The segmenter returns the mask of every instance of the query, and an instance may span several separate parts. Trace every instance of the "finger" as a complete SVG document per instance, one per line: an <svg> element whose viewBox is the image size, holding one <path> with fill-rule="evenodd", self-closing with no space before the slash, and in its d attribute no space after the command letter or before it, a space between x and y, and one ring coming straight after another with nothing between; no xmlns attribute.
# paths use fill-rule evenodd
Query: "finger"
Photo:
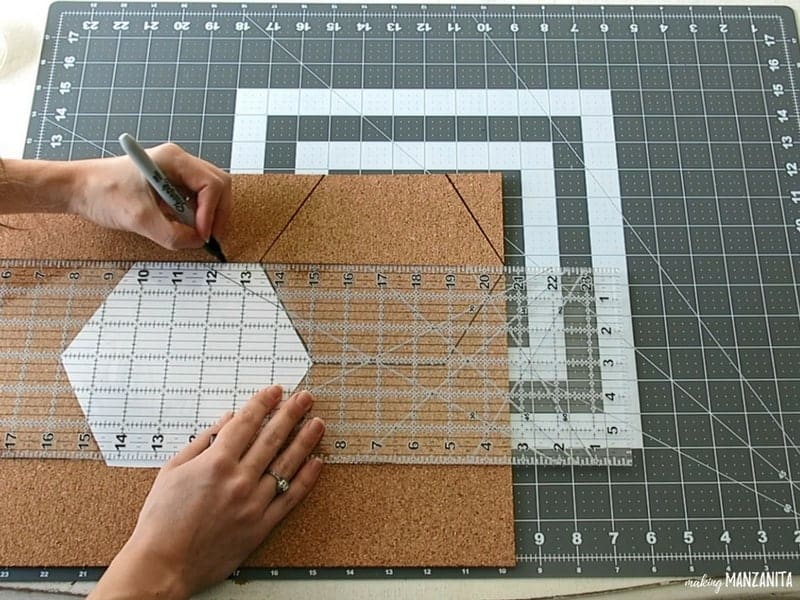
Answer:
<svg viewBox="0 0 800 600"><path fill-rule="evenodd" d="M208 183L197 190L197 205L196 222L198 230L202 235L219 237L222 233L232 210L232 198L231 179L228 174L209 164L212 171L208 173L209 178Z"/></svg>
<svg viewBox="0 0 800 600"><path fill-rule="evenodd" d="M153 208L140 216L134 227L134 231L150 239L165 248L173 250L189 248L199 248L205 243L194 229L179 222L169 219L155 205Z"/></svg>
<svg viewBox="0 0 800 600"><path fill-rule="evenodd" d="M321 459L313 458L305 463L291 482L288 491L276 497L267 505L262 522L263 532L265 536L296 506L305 499L318 480L323 464Z"/></svg>
<svg viewBox="0 0 800 600"><path fill-rule="evenodd" d="M242 464L260 476L272 461L283 446L294 428L310 408L313 402L311 394L306 391L301 391L293 396L279 408L264 427L250 448L242 459Z"/></svg>
<svg viewBox="0 0 800 600"><path fill-rule="evenodd" d="M288 480L292 480L297 472L306 461L309 455L318 444L324 432L324 422L319 418L315 418L304 425L286 449L269 465L268 469ZM262 476L261 487L264 488L263 495L270 499L276 494L276 481L274 476L267 473Z"/></svg>
<svg viewBox="0 0 800 600"><path fill-rule="evenodd" d="M212 440L233 416L232 412L228 411L213 425L196 435L193 441L180 450L165 466L173 468L181 465L198 456L210 446Z"/></svg>
<svg viewBox="0 0 800 600"><path fill-rule="evenodd" d="M278 404L282 396L282 390L280 386L271 386L259 391L250 398L234 416L224 429L219 432L216 442L230 451L238 458L244 453L261 427L265 418Z"/></svg>
<svg viewBox="0 0 800 600"><path fill-rule="evenodd" d="M203 174L205 181L199 186L195 185L191 187L196 193L197 206L196 211L196 226L199 233L204 239L208 239L212 234L213 227L216 223L217 214L223 203L230 203L230 185L213 170Z"/></svg>
<svg viewBox="0 0 800 600"><path fill-rule="evenodd" d="M172 182L196 195L195 225L198 233L204 241L210 237L218 219L220 219L219 228L221 230L229 214L232 201L230 176L213 164L190 154L173 144L157 148L157 154L165 154L160 165L166 175Z"/></svg>
<svg viewBox="0 0 800 600"><path fill-rule="evenodd" d="M218 205L213 219L212 228L212 234L217 238L221 237L230 218L233 208L233 197L230 174L222 172L223 178L225 185L222 196Z"/></svg>

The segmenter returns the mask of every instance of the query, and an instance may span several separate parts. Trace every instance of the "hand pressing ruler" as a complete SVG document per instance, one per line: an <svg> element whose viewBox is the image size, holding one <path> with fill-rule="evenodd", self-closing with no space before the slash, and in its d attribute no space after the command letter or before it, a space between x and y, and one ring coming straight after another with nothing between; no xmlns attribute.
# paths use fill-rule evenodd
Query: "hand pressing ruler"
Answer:
<svg viewBox="0 0 800 600"><path fill-rule="evenodd" d="M310 389L316 397L314 413L326 419L327 433L319 451L330 462L577 464L630 464L630 444L641 431L628 425L630 389L634 386L619 308L622 289L615 271L582 268L536 269L471 266L279 265L175 263L118 263L4 260L0 268L0 324L5 334L0 344L0 457L103 458L112 465L160 465L227 410L235 410L258 389L270 383ZM525 337L526 351L508 342Z"/></svg>
<svg viewBox="0 0 800 600"><path fill-rule="evenodd" d="M505 265L608 266L613 259L628 275L645 445L636 447L632 469L514 466L518 567L504 571L472 569L249 569L247 578L451 578L545 576L697 576L728 572L796 570L800 555L798 500L798 277L800 193L797 186L798 48L795 14L781 6L347 5L57 2L51 7L35 91L25 157L59 160L101 157L117 151L116 136L128 130L149 145L169 139L233 172L502 171L504 180ZM84 570L42 571L69 582L86 576ZM40 571L9 570L9 580L40 579ZM618 193L620 213L597 210ZM37 397L45 417L50 410L48 390Z"/></svg>

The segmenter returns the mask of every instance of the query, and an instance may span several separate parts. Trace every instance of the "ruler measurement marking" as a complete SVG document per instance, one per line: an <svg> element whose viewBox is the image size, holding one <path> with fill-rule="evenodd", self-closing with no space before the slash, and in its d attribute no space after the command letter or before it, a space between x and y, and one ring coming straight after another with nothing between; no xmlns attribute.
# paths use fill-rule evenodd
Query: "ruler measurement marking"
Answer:
<svg viewBox="0 0 800 600"><path fill-rule="evenodd" d="M58 410L58 389L63 386L59 385L62 380L62 370L61 365L57 365L55 371L50 401L50 407L47 415L52 418ZM68 325L73 319L69 318L73 305L73 299L71 294L64 305L64 317L61 321L60 347L64 347L67 342ZM76 285L73 280L72 285Z"/></svg>
<svg viewBox="0 0 800 600"><path fill-rule="evenodd" d="M346 357L346 351L351 348L348 343L350 310L350 298L349 294L345 294L343 315L344 317L344 322L342 325L342 343L344 351L340 360L340 366L343 370L347 366ZM339 405L338 409L339 425L345 424L345 417L347 396L347 392L344 378L341 378L339 388ZM321 361L317 361L317 364L327 364Z"/></svg>
<svg viewBox="0 0 800 600"><path fill-rule="evenodd" d="M686 560L686 553L660 553L657 555L660 560L671 560L675 557L680 557L681 560ZM608 561L611 554L597 553L584 553L584 557L583 560L588 561L600 556L605 558L603 559ZM550 538L548 541L544 546L544 551L540 546L539 551L540 556L543 552L549 556L563 556L563 553L555 553L546 549L552 547ZM564 17L568 15L565 11L547 12L547 19L553 19L559 17ZM746 553L738 553L732 552L728 554L728 556L741 557L748 555L752 558L761 558L761 553L754 553L750 554ZM510 13L503 11L491 11L487 13L490 17L494 15L501 15L514 14L515 12L513 8ZM716 15L698 15L698 20L705 22L711 21ZM650 14L650 12L642 12L637 10L638 18L637 20L641 21L649 16L655 16ZM669 19L680 19L681 22L685 22L689 17L685 15L681 15L680 17L674 17L673 15L669 15ZM763 17L759 14L759 18L770 19L770 20L775 19L780 20L782 25L782 19L779 15ZM620 17L625 15L612 14L610 20L617 20L618 21ZM351 13L347 12L340 12L339 15L344 17L350 14L356 15L355 11ZM698 554L698 560L702 560L706 557L712 554L702 554ZM748 17L742 15L736 15L732 18L743 20ZM640 555L642 560L649 560L649 555L643 553ZM315 15L328 15L329 13L317 11L312 14ZM773 553L769 555L771 560L778 556L778 553ZM633 553L628 554L621 554L622 559L624 560ZM738 485L731 482L723 481L722 483L726 485ZM431 13L424 12L419 14L430 17ZM752 378L752 382L761 381L761 378ZM536 17L537 13L533 12L527 17ZM783 41L787 41L785 34L777 39L780 40L783 36ZM787 65L788 63L788 47L783 48L785 49L787 56ZM760 91L764 94L769 91L765 88ZM554 36L550 36L553 41L560 39ZM587 11L578 12L579 15L583 16ZM388 12L386 13L377 13L380 14L384 14L388 17L390 16ZM646 378L642 381L649 381L652 379ZM785 452L789 452L788 447L785 447ZM718 553L717 558L721 557L722 553ZM520 553L521 556L526 556L526 553ZM527 15L523 11L523 19ZM747 517L743 517L743 521L746 522ZM708 518L709 522L713 521L713 518ZM262 13L252 13L254 16ZM766 381L774 381L773 379L763 380ZM575 13L572 9L569 13ZM409 13L404 12L403 14L408 15ZM609 487L611 483L609 476ZM292 11L286 14L293 14ZM601 9L601 14L605 11ZM786 315L791 317L796 315ZM432 39L434 36L428 36ZM761 254L762 257L767 255ZM533 470L538 473L537 469ZM370 15L374 14L374 10ZM740 40L736 40L737 44ZM774 317L778 315L770 315ZM776 517L774 518L778 519L781 517ZM727 413L719 413L722 414L729 414ZM648 483L644 481L645 485ZM112 12L111 14L117 14ZM267 15L265 11L264 15ZM796 98L794 98L794 99L796 103ZM780 254L775 256L781 256ZM684 381L682 377L681 381ZM685 446L684 449L688 449ZM663 557L669 557L667 558L661 558ZM659 542L661 544L660 539ZM616 548L614 548L615 552Z"/></svg>
<svg viewBox="0 0 800 600"><path fill-rule="evenodd" d="M418 429L418 415L413 407L419 402L419 397L418 373L420 367L418 357L420 336L413 336L411 350L413 358L411 364L411 380L412 392L411 399L412 403L411 416L411 437L416 437ZM427 322L422 316L418 306L418 296L419 292L418 288L413 288L411 300L405 303L414 319L414 325L418 321Z"/></svg>
<svg viewBox="0 0 800 600"><path fill-rule="evenodd" d="M303 61L306 47L306 32L304 27L300 33L299 65L304 65ZM303 88L302 87L303 73L301 68L298 76L297 95L297 106L301 106ZM300 118L297 116L295 126L295 140L300 140ZM277 22L277 16L275 15L276 7L273 7L273 21ZM270 36L270 48L274 43L274 36ZM333 52L331 55L331 71L333 68ZM334 40L335 32L332 32L330 40ZM280 239L280 235L274 239L275 244ZM301 208L306 203L302 202ZM330 127L329 134L328 139L330 139ZM331 86L334 80L331 79ZM273 84L270 79L270 86ZM289 223L286 224L288 228Z"/></svg>
<svg viewBox="0 0 800 600"><path fill-rule="evenodd" d="M115 41L114 60L112 64L111 84L108 88L108 99L106 107L105 123L102 144L103 154L106 154L106 145L108 141L108 136L111 120L111 109L115 92L117 91L116 86L117 73L119 64L119 55L122 38L122 29L120 29L115 37ZM125 8L121 7L120 20L125 19ZM82 78L85 71L85 65L81 72ZM76 104L76 110L79 110L81 104ZM88 53L89 44L87 40L86 48Z"/></svg>
<svg viewBox="0 0 800 600"><path fill-rule="evenodd" d="M177 28L177 45L174 65L175 65L172 84L171 102L171 106L168 118L167 137L167 141L172 141L173 137L173 130L175 111L175 103L178 90L178 81L180 69L182 63L181 58L181 50L183 42L184 32L184 27ZM180 21L184 23L186 18L185 9L181 9ZM143 97L142 105L145 103Z"/></svg>
<svg viewBox="0 0 800 600"><path fill-rule="evenodd" d="M158 416L157 423L162 423L164 416L164 411L167 398L166 390L171 366L173 362L172 356L173 352L172 344L174 331L175 313L176 308L180 294L177 286L174 286L172 298L169 304L169 321L167 325L165 353L164 362L165 366L162 378L162 390L160 394L158 409ZM158 455L157 443L155 439L153 441L153 452ZM155 435L161 436L162 427L158 424ZM200 363L201 375L204 363L201 357ZM130 387L130 380L128 384Z"/></svg>
<svg viewBox="0 0 800 600"><path fill-rule="evenodd" d="M20 412L23 406L23 393L20 387L15 396L11 414L13 421ZM22 384L28 371L29 363L26 361L20 365L18 376L16 379L17 384ZM26 334L24 340L23 352L26 353L30 351L34 334L34 330L29 330ZM30 317L34 318L38 309L39 302L39 298L35 295L30 305ZM37 282L33 284L38 287L39 283Z"/></svg>
<svg viewBox="0 0 800 600"><path fill-rule="evenodd" d="M790 89L796 90L794 75L789 48L789 43L796 44L796 38L789 38L786 34L786 30L784 20L782 16L777 17L781 32L780 40L783 46L786 63L787 72L789 79ZM798 102L797 94L792 94L792 98L795 114L795 120L797 124L796 131L800 132L800 105ZM752 16L748 13L748 17L752 20Z"/></svg>
<svg viewBox="0 0 800 600"><path fill-rule="evenodd" d="M403 291L404 281L417 271L411 267L393 267L389 279L375 279L385 285L374 292L365 282L371 277L385 277L382 267L360 267L358 276L359 286L339 288L337 275L343 279L356 271L347 266L335 266L316 278L323 282L322 287L303 284L311 269L303 266L287 269L292 282L280 288L285 302L309 300L312 310L308 320L296 319L296 326L311 331L310 344L320 337L331 340L346 354L321 361L346 368L326 385L338 382L338 395L348 378L355 383L359 376L350 372L371 364L377 367L380 378L390 376L411 392L395 391L394 397L410 394L411 410L407 416L380 433L379 440L387 441L385 436L408 430L413 438L420 429L429 427L414 419L423 408L430 419L440 412L439 405L428 406L433 398L446 405L441 414L447 413L446 426L455 434L464 435L468 430L456 425L454 420L474 411L460 399L471 402L469 393L462 395L444 385L454 385L457 375L459 382L476 385L483 407L475 416L473 429L489 450L498 436L509 436L510 428L497 421L508 409L508 402L501 403L495 412L488 409L489 398L504 397L509 393L487 378L489 371L508 364L506 355L495 355L490 349L515 325L507 313L509 289L479 289L491 280L490 272L495 275L494 286L500 286L509 270L504 267L427 268L419 286ZM115 292L121 295L135 314L134 320L116 318L116 314L124 314L124 305L112 315L102 309L97 317L87 320L103 332L95 343L95 353L86 356L79 348L73 351L74 360L92 360L92 377L97 378L102 360L123 358L128 365L127 385L121 386L77 386L78 393L88 392L93 399L89 414L95 424L106 428L117 426L117 420L107 421L106 398L135 395L160 394L162 400L160 417L146 419L127 415L124 407L118 435L132 436L131 428L154 427L164 421L165 393L198 392L197 383L177 376L170 379L173 383L168 386L163 374L160 386L136 386L131 379L131 369L138 360L168 362L173 373L183 362L210 359L229 360L238 368L245 363L238 352L209 352L175 348L168 342L167 349L115 350L114 328L132 329L134 345L142 327L159 324L169 340L178 328L191 332L193 324L183 318L177 318L175 311L179 297L191 297L204 301L207 313L211 295L236 299L236 294L223 294L209 288L203 278L207 267L203 265L145 264L139 271L148 273L143 283L117 287ZM61 261L60 268L75 269L77 280L63 286L49 261L37 263L40 271L49 275L48 293L67 298L77 295L85 289L91 297L99 299L98 288L109 288L115 281L104 281L100 274L109 268L108 264ZM375 302L379 308L378 331L379 349L374 359L352 344L367 339L358 332L370 333L364 322L359 330L349 320ZM232 329L238 336L236 347L241 348L243 306L249 300L277 304L256 285L243 285L232 276L237 268L246 269L248 265L234 267L223 276L239 289L239 325ZM166 321L144 309L143 300L149 297L163 299L171 309ZM26 289L24 271L16 271L16 265L32 264L25 261L11 262L10 279L3 284L21 291ZM334 306L340 308L345 304L345 323L331 327L318 326ZM423 379L427 370L447 367L446 377L430 389ZM182 276L171 287L162 289L156 285L178 271ZM394 329L385 326L385 322L403 314L411 316ZM582 440L584 434L594 431L590 426L574 426L575 440ZM581 297L569 289L562 294L566 302ZM594 359L587 361L572 356L571 361L576 365L591 365ZM377 393L373 399L379 405L392 395ZM454 285L446 287L441 283L445 274L453 278ZM540 426L537 433L552 437L550 428ZM446 319L445 327L422 312L422 305L434 319ZM100 349L100 340L111 340L110 349ZM447 352L437 358L439 339ZM461 449L468 453L480 453L479 446ZM196 430L198 418L186 421ZM394 356L409 356L408 360L393 360ZM391 334L391 346L386 344L386 334ZM578 329L583 335L588 330L585 326ZM28 320L22 319L18 323L24 327ZM355 351L355 360L346 358ZM157 429L157 435L165 435L165 431ZM581 270L565 269L571 274ZM265 364L270 364L268 357L263 357ZM404 369L411 367L411 377ZM575 458L570 453L563 458ZM581 299L585 309L590 307ZM123 445L118 453L126 451ZM64 320L71 322L68 314Z"/></svg>
<svg viewBox="0 0 800 600"><path fill-rule="evenodd" d="M329 81L325 82L319 75L315 77L327 88L332 90L334 86L335 49L336 33L334 29L330 34L327 40L321 39L322 43L329 42L330 59L329 77ZM330 166L333 149L328 144L328 158L326 166ZM330 117L328 120L328 134L327 139L332 139L332 125ZM276 43L274 36L269 35L270 43ZM298 64L303 68L307 68L301 60L297 60ZM305 8L303 19L304 23L310 15L305 15ZM282 44L278 43L279 47L285 50ZM335 12L333 12L332 17L335 21ZM303 35L306 35L304 30Z"/></svg>

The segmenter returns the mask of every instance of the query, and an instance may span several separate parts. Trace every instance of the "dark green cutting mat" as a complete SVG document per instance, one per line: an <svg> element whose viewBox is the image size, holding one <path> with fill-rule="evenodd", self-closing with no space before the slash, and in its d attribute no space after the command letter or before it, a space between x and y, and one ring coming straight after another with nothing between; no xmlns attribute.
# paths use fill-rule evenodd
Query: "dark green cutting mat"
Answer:
<svg viewBox="0 0 800 600"><path fill-rule="evenodd" d="M398 577L618 575L696 575L745 570L785 570L800 565L800 290L800 186L798 176L797 34L793 12L782 7L613 7L443 6L115 3L54 3L49 16L26 153L30 158L69 159L116 154L118 133L132 131L147 145L169 139L232 171L376 171L501 170L505 179L506 262L519 265L550 260L570 267L618 261L629 279L632 322L644 449L635 450L633 467L514 467L518 568L506 570L329 569L250 572L247 577ZM47 569L49 579L96 578L98 571ZM0 579L40 579L40 570L0 569ZM598 199L618 205L617 212L597 209Z"/></svg>

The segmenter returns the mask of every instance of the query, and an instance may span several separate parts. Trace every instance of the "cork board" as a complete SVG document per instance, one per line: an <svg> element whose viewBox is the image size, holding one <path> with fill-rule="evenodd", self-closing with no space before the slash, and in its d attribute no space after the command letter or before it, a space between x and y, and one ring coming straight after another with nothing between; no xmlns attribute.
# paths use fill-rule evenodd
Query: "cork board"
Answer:
<svg viewBox="0 0 800 600"><path fill-rule="evenodd" d="M501 264L503 231L500 175L329 176L243 175L234 177L234 211L221 244L232 261L437 264ZM313 494L247 563L259 566L505 566L515 563L511 467L483 466L327 465ZM0 519L0 564L23 566L86 566L107 564L132 530L140 506L156 474L152 469L111 469L98 461L0 461L0 497L5 500ZM104 230L72 217L19 215L5 218L5 223L19 229L0 232L0 256L20 258L68 258L136 260L208 260L203 251L168 252L137 236Z"/></svg>

